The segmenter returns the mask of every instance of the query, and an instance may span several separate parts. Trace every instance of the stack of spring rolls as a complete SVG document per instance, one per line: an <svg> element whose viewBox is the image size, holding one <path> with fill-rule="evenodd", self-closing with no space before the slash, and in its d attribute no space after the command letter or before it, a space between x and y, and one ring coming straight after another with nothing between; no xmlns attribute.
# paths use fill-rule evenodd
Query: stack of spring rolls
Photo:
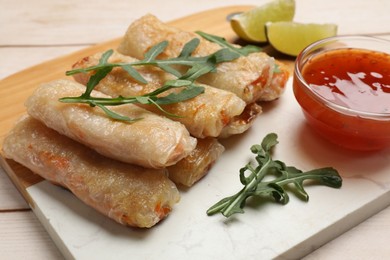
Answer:
<svg viewBox="0 0 390 260"><path fill-rule="evenodd" d="M153 106L128 104L111 108L114 112L133 118L143 118L131 123L110 119L100 108L82 104L60 103L59 98L80 95L85 92L85 86L92 74L76 74L74 80L58 80L40 85L26 102L28 115L22 117L3 141L3 152L5 156L18 162L53 183L67 188L82 201L121 224L137 227L151 227L167 216L180 197L177 185L191 186L203 177L225 149L217 140L247 131L261 112L261 108L257 101L268 101L278 98L282 93L289 74L283 65L278 62L279 72L274 71L276 60L261 52L219 64L216 71L202 76L197 83L205 87L205 92L194 98L174 104L164 105L163 109L180 117L169 118ZM175 57L179 54L184 44L199 35L168 26L151 15L146 15L130 25L117 51L110 57L109 62L132 62L142 58L151 47L166 39L169 43L168 48L160 55L160 59ZM114 68L94 89L90 96L99 97L136 96L146 94L159 88L173 76L155 67L139 66L133 67L149 82L145 84L137 82L120 67ZM218 50L221 46L200 38L200 44L194 52L194 56L206 56ZM84 68L98 64L102 52L75 62L74 68Z"/></svg>

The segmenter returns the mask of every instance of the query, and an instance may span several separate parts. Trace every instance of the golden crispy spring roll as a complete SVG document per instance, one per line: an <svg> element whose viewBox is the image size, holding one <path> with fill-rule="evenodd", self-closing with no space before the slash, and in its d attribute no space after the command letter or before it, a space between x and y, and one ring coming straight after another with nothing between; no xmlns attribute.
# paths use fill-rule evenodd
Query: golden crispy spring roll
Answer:
<svg viewBox="0 0 390 260"><path fill-rule="evenodd" d="M196 147L190 155L180 161L176 164L167 168L169 173L169 177L174 183L182 185L189 187L198 181L207 174L210 169L216 160L217 160L224 150L224 147L214 138L207 138L203 139L199 139Z"/></svg>
<svg viewBox="0 0 390 260"><path fill-rule="evenodd" d="M240 134L244 132L249 129L249 127L253 125L254 121L258 116L258 115L262 113L262 109L261 106L256 103L252 103L247 105L242 113L238 116L234 117L230 124L229 123L229 127L224 128L219 136L221 138L225 138L234 135Z"/></svg>
<svg viewBox="0 0 390 260"><path fill-rule="evenodd" d="M276 95L271 98L277 98L281 93L284 88L284 84L276 86L271 86L275 64L274 59L263 52L256 52L245 57L241 57L231 62L227 62L219 64L216 73L209 73L199 78L198 81L205 84L229 91L234 93L248 103L252 103L260 99L263 93L265 88L276 88L278 91L272 91ZM154 16L149 14L142 17L131 24L128 29L118 49L120 53L142 59L147 51L153 46L165 40L169 42L168 48L158 57L162 59L167 58L177 57L180 53L185 43L196 37L200 39L200 44L193 54L196 56L206 56L222 48L218 44L205 40L198 35L192 32L188 32L166 25ZM268 94L267 101L272 97Z"/></svg>
<svg viewBox="0 0 390 260"><path fill-rule="evenodd" d="M290 73L288 67L283 63L276 60L275 61L275 65L276 63L277 67L276 71L274 71L270 84L266 85L259 95L259 97L258 101L270 101L274 100L278 98L282 95L285 90L286 84L290 75Z"/></svg>
<svg viewBox="0 0 390 260"><path fill-rule="evenodd" d="M48 180L69 189L74 195L88 205L121 224L138 227L151 227L168 215L175 203L179 201L179 193L174 183L168 178L165 170L149 169L124 163L104 157L85 146L66 137L47 127L39 121L29 117L23 117L5 139L3 145L3 152L6 157L12 159Z"/></svg>
<svg viewBox="0 0 390 260"><path fill-rule="evenodd" d="M110 108L115 112L133 118L144 118L133 123L129 123L114 120L108 117L101 109L84 104L70 104L59 102L60 98L68 96L79 96L85 91L85 86L70 80L59 80L43 84L30 96L26 102L27 111L33 117L43 122L49 127L67 136L92 148L105 156L125 162L152 168L163 168L174 164L189 154L196 147L196 139L190 136L188 132L182 124L154 114L135 105L124 105ZM91 96L100 97L109 97L95 90Z"/></svg>
<svg viewBox="0 0 390 260"><path fill-rule="evenodd" d="M206 85L202 85L205 89L204 93L189 100L173 104L161 106L167 111L180 117L170 119L183 123L192 135L199 138L210 137L226 137L233 134L239 134L245 132L253 123L253 121L261 111L260 105L255 104L251 104L246 107L246 103L234 94L230 92L210 87ZM143 84L136 81L125 71L120 67L115 68L94 88L112 97L123 96L139 96L153 91L163 86L166 81L173 78L173 76L155 67L147 66L139 66L134 67L148 82L148 84ZM76 63L72 68L84 68L96 65L98 64L102 54L98 53L84 58ZM139 60L114 52L108 60L112 63L130 63ZM83 84L87 83L92 73L84 74L81 73L74 75L75 80ZM164 113L155 106L145 105L144 108L159 114ZM174 91L179 91L177 88L163 94L165 95ZM246 116L248 109L252 115L251 117Z"/></svg>

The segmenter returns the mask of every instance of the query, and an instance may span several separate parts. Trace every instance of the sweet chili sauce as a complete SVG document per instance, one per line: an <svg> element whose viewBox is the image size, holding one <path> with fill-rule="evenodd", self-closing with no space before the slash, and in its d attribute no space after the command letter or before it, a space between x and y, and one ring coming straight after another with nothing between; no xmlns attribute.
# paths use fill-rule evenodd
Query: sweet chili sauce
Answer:
<svg viewBox="0 0 390 260"><path fill-rule="evenodd" d="M321 134L332 141L348 148L359 150L373 150L383 148L390 145L390 55L385 53L360 49L347 48L327 51L308 60L301 69L301 75L307 84L307 87L294 76L294 93L303 110L306 117L311 125Z"/></svg>

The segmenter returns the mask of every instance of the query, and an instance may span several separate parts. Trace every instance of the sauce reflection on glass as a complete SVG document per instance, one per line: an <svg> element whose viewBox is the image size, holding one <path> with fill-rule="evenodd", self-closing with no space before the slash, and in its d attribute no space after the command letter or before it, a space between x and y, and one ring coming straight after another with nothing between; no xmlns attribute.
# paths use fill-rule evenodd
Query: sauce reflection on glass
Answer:
<svg viewBox="0 0 390 260"><path fill-rule="evenodd" d="M303 67L302 76L314 91L328 100L337 104L359 111L377 113L390 113L390 55L372 51L353 49L341 49L327 52L318 56L311 60Z"/></svg>
<svg viewBox="0 0 390 260"><path fill-rule="evenodd" d="M327 50L312 56L296 66L294 77L294 93L310 125L324 137L339 145L356 150L376 150L390 146L390 55L382 52L356 48L336 48L338 49Z"/></svg>

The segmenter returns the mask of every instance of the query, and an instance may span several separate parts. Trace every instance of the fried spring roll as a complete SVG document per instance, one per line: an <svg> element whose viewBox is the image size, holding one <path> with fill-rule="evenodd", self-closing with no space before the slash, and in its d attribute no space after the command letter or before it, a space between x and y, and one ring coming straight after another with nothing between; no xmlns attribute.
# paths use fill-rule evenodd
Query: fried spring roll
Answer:
<svg viewBox="0 0 390 260"><path fill-rule="evenodd" d="M225 62L218 65L216 73L209 73L199 78L198 81L205 84L232 92L249 104L261 99L262 94L271 92L277 96L271 97L269 94L265 99L277 98L281 93L284 88L284 84L275 86L271 85L275 67L275 62L273 58L262 52L256 52L245 57L241 57L231 62ZM117 50L122 54L132 56L138 59L142 59L147 51L153 46L165 40L169 42L168 48L158 57L162 59L176 57L179 55L185 43L194 38L200 38L200 44L193 54L196 56L206 56L222 48L218 44L205 40L195 33L183 31L165 24L159 20L154 16L149 14L142 17L131 24ZM277 91L266 91L265 88L275 88Z"/></svg>
<svg viewBox="0 0 390 260"><path fill-rule="evenodd" d="M278 98L282 95L285 90L286 84L290 75L290 73L288 67L283 63L275 60L275 64L277 65L277 71L274 71L270 84L265 86L264 88L259 95L258 101L270 101L274 100Z"/></svg>
<svg viewBox="0 0 390 260"><path fill-rule="evenodd" d="M206 175L216 160L217 160L224 150L223 145L218 142L216 138L207 138L203 139L199 139L196 147L190 155L180 161L176 164L167 168L169 173L169 177L174 183L188 187L192 186L194 184Z"/></svg>
<svg viewBox="0 0 390 260"><path fill-rule="evenodd" d="M240 115L235 117L229 125L229 127L224 128L219 136L221 138L226 138L230 136L240 134L244 132L249 129L249 127L253 125L254 121L258 116L258 115L262 113L262 109L261 106L256 103L251 103L246 106L244 110Z"/></svg>
<svg viewBox="0 0 390 260"><path fill-rule="evenodd" d="M186 101L168 105L163 105L164 110L181 117L171 119L183 123L192 135L199 138L212 137L226 137L233 134L239 134L245 132L252 124L257 115L261 113L261 109L259 105L255 104L251 104L246 107L246 103L234 94L230 92L210 87L206 85L202 85L205 89L204 93ZM115 68L94 88L112 97L123 96L139 96L153 91L163 86L166 81L174 77L158 68L147 66L136 66L135 68L144 78L148 80L148 84L142 84L137 82L125 71L120 67ZM88 57L86 57L74 64L73 68L84 68L96 65L98 64L102 54L98 53ZM130 63L139 60L114 52L108 60L112 63ZM75 80L86 85L92 73L87 74L81 73L74 76ZM155 106L145 105L142 107L158 114L164 113ZM251 117L246 116L249 110L251 114ZM179 91L177 88L171 91Z"/></svg>
<svg viewBox="0 0 390 260"><path fill-rule="evenodd" d="M187 130L182 124L154 114L135 105L124 105L110 108L118 113L133 118L143 118L133 123L128 123L111 119L99 108L83 104L70 104L59 102L60 98L68 96L79 96L85 91L85 86L70 80L57 80L40 86L26 101L27 110L30 115L44 123L49 127L69 137L90 147L105 156L125 162L151 168L163 168L174 164L188 155L196 147L196 139L190 136ZM95 90L91 96L100 97L109 97Z"/></svg>
<svg viewBox="0 0 390 260"><path fill-rule="evenodd" d="M174 183L168 178L165 170L149 169L124 163L104 157L85 146L66 137L47 127L39 121L29 117L24 117L11 131L5 139L3 145L3 152L6 157L12 159L28 168L35 173L52 182L68 189L77 197L88 205L121 224L132 226L150 228L168 215L175 203L179 201L179 193Z"/></svg>

